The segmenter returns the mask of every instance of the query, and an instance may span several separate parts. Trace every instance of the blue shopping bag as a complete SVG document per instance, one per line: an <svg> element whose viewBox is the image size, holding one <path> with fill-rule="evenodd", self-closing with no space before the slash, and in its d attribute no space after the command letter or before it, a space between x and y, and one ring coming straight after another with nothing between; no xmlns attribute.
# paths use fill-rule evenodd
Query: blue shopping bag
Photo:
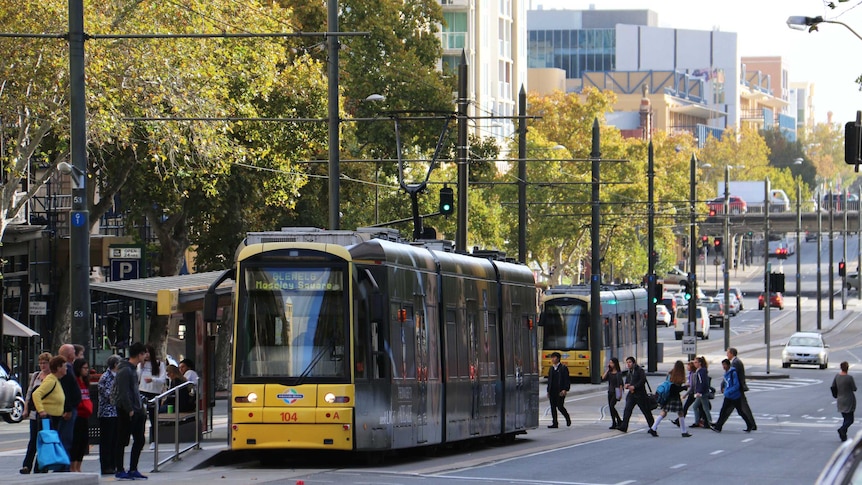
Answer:
<svg viewBox="0 0 862 485"><path fill-rule="evenodd" d="M37 435L36 447L37 451L37 464L39 469L50 470L62 470L70 465L70 460L63 446L57 431L50 428L50 419L42 419L42 429Z"/></svg>

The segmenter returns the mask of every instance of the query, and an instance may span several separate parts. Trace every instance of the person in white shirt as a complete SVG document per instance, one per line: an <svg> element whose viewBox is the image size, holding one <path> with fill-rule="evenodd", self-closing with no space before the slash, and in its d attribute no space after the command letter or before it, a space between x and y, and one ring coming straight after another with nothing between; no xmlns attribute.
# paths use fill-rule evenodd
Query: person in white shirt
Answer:
<svg viewBox="0 0 862 485"><path fill-rule="evenodd" d="M194 363L191 359L185 358L180 361L179 366L179 371L182 373L186 380L192 382L197 386L199 378L198 374L195 372Z"/></svg>
<svg viewBox="0 0 862 485"><path fill-rule="evenodd" d="M166 367L164 363L160 361L154 347L148 344L146 347L148 355L145 360L138 365L139 383L139 393L149 401L160 394L164 391L167 381ZM147 408L150 424L150 450L155 448L154 438L155 414L155 406L147 404Z"/></svg>

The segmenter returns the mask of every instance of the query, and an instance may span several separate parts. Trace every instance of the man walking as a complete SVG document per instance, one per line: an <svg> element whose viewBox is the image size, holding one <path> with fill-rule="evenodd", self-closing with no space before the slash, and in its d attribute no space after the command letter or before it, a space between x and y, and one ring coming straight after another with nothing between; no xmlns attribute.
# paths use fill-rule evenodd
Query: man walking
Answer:
<svg viewBox="0 0 862 485"><path fill-rule="evenodd" d="M745 370L744 365L737 355L738 353L736 348L731 347L727 349L727 357L736 371L739 378L741 395L740 399L739 414L744 420L747 426L744 431L747 432L758 430L756 424L745 394L748 390L746 382Z"/></svg>
<svg viewBox="0 0 862 485"><path fill-rule="evenodd" d="M750 431L750 425L742 411L741 406L741 381L739 377L738 372L732 365L730 359L723 359L722 366L725 372L724 378L723 389L724 397L718 421L712 427L713 430L720 433L725 423L734 409L737 411L746 423L747 427L745 431Z"/></svg>
<svg viewBox="0 0 862 485"><path fill-rule="evenodd" d="M571 426L571 421L570 416L564 406L565 398L567 393L570 389L570 377L568 369L565 365L560 363L561 355L559 352L552 352L551 357L552 367L549 369L547 391L552 415L552 424L547 428L558 428L558 410L562 414L566 421L567 426Z"/></svg>
<svg viewBox="0 0 862 485"><path fill-rule="evenodd" d="M622 423L618 429L622 432L627 432L629 421L636 404L645 417L650 428L652 428L654 421L649 404L649 400L646 390L646 374L642 367L637 364L634 357L629 356L626 360L626 365L628 369L627 375L625 379L626 401Z"/></svg>
<svg viewBox="0 0 862 485"><path fill-rule="evenodd" d="M137 365L146 359L147 353L145 345L139 342L134 342L129 349L129 358L119 363L114 383L115 390L111 395L117 410L119 451L117 457L117 470L115 475L116 479L148 479L137 470L141 452L144 446L144 439L145 424L147 418L138 389ZM124 449L130 441L133 437L129 467L127 472L123 470Z"/></svg>
<svg viewBox="0 0 862 485"><path fill-rule="evenodd" d="M73 364L76 358L76 348L71 344L62 344L58 351L58 355L62 356L66 361L66 375L60 379L60 383L66 396L64 406L63 418L60 422L58 432L63 446L69 455L71 450L74 432L74 424L77 418L77 409L82 399L81 391L73 368Z"/></svg>

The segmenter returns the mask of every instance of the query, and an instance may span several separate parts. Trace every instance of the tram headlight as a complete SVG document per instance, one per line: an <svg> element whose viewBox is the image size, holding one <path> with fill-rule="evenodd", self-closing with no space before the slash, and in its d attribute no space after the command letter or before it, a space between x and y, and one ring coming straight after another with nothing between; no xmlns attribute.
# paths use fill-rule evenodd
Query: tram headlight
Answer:
<svg viewBox="0 0 862 485"><path fill-rule="evenodd" d="M235 402L240 403L256 403L258 399L258 395L254 392L250 392L248 395L244 396L239 396L235 397Z"/></svg>
<svg viewBox="0 0 862 485"><path fill-rule="evenodd" d="M337 403L346 403L350 401L350 398L347 396L337 396L333 393L329 393L325 394L324 399L325 402L330 404Z"/></svg>

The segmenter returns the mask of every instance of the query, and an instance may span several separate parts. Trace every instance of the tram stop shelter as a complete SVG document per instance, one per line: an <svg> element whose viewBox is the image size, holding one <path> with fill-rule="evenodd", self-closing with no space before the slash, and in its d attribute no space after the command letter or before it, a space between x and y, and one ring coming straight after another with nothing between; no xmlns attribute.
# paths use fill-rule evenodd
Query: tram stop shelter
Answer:
<svg viewBox="0 0 862 485"><path fill-rule="evenodd" d="M185 347L181 352L193 360L199 377L198 390L200 409L205 413L201 421L211 430L212 417L211 410L215 403L215 345L218 332L215 326L209 328L203 320L202 309L205 295L209 286L222 275L224 271L215 271L176 276L143 278L104 282L92 282L90 286L92 291L97 291L133 300L156 303L156 315L170 317L168 341L184 341ZM220 307L229 305L233 281L228 279L216 289Z"/></svg>

